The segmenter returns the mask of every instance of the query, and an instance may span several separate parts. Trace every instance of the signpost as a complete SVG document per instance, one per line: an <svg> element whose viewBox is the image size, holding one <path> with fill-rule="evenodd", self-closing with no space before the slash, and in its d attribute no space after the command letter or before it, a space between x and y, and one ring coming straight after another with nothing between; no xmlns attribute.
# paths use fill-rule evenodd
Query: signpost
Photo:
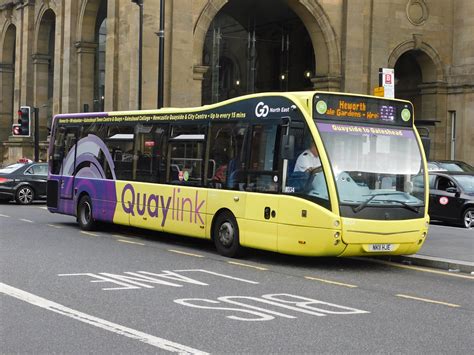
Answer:
<svg viewBox="0 0 474 355"><path fill-rule="evenodd" d="M384 95L382 95L386 98L395 98L395 82L394 69L392 68L379 68L379 86L383 87L384 91Z"/></svg>

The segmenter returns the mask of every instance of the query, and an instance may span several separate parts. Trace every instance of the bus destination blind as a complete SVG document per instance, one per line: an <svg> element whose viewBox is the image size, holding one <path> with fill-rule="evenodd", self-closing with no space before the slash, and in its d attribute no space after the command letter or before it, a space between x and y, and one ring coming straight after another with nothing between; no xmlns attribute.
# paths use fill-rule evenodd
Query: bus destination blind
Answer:
<svg viewBox="0 0 474 355"><path fill-rule="evenodd" d="M412 106L408 103L391 100L364 97L350 96L333 94L317 94L314 98L314 118L326 120L378 124L404 126L410 127L413 123Z"/></svg>

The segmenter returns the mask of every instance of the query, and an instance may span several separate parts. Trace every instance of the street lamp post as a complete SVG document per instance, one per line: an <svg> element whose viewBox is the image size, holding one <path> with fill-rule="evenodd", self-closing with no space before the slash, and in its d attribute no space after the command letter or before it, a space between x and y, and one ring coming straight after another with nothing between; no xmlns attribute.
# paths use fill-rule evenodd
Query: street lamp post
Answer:
<svg viewBox="0 0 474 355"><path fill-rule="evenodd" d="M142 106L142 53L143 31L143 0L131 0L131 1L139 6L139 45L138 74L138 110L141 110Z"/></svg>
<svg viewBox="0 0 474 355"><path fill-rule="evenodd" d="M159 49L158 76L157 99L157 109L162 108L164 103L164 62L164 38L165 34L164 29L164 20L165 4L165 0L160 0L160 17L159 32L155 33L159 36Z"/></svg>

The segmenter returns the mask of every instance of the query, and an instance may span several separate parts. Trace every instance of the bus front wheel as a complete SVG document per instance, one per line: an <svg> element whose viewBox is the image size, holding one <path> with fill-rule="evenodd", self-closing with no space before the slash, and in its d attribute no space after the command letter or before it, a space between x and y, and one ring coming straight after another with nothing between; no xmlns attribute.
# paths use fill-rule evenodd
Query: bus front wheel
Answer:
<svg viewBox="0 0 474 355"><path fill-rule="evenodd" d="M92 213L92 204L91 200L89 196L85 195L80 200L78 205L77 214L77 221L79 225L82 230L90 231L94 228L95 224Z"/></svg>
<svg viewBox="0 0 474 355"><path fill-rule="evenodd" d="M214 243L219 254L228 257L236 257L240 255L242 248L240 245L238 224L236 220L232 213L228 212L223 212L217 216L216 220L214 224L213 233L213 237Z"/></svg>

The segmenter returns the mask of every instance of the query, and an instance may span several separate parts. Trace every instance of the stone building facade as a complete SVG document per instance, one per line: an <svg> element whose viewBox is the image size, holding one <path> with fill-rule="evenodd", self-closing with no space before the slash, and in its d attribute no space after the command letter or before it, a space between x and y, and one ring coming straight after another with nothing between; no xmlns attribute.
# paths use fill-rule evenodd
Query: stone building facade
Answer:
<svg viewBox="0 0 474 355"><path fill-rule="evenodd" d="M313 89L371 94L379 82L379 68L395 68L395 96L411 100L415 106L415 121L421 133L431 138L430 159L459 159L474 164L474 2L470 0L143 0L143 61L139 64L139 6L129 0L0 0L0 165L25 156L32 157L33 142L31 137L12 136L11 129L20 105L38 107L41 158L45 160L49 126L53 115L60 113L90 111L134 110L138 107L138 70L142 68L142 109L157 108L158 36L161 1L165 1L164 106L180 107L196 106L251 92Z"/></svg>

